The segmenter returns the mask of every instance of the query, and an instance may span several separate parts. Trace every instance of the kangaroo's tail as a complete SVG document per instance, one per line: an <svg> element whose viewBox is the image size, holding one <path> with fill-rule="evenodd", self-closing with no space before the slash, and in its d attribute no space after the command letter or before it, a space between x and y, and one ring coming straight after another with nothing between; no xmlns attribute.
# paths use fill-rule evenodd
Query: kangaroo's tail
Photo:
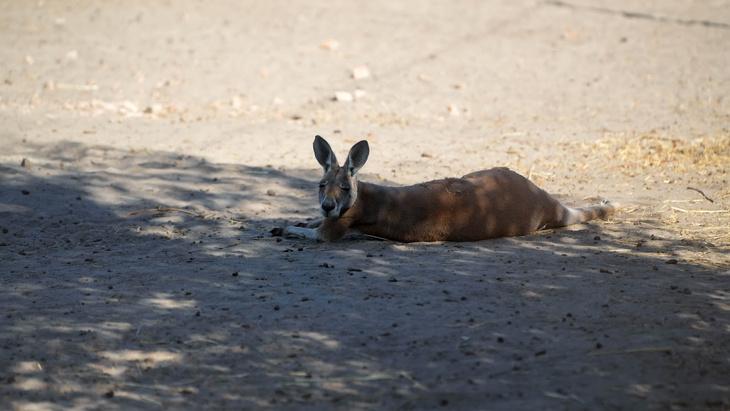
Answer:
<svg viewBox="0 0 730 411"><path fill-rule="evenodd" d="M567 211L563 216L561 223L565 226L581 223L596 219L606 219L615 213L617 206L605 200L598 205L574 208L570 207L566 207Z"/></svg>

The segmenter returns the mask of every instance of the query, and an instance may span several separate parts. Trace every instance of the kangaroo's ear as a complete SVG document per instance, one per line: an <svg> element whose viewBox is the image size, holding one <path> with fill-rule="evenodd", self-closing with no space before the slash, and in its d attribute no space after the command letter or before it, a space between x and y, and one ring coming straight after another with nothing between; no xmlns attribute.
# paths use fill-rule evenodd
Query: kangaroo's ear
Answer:
<svg viewBox="0 0 730 411"><path fill-rule="evenodd" d="M316 159L323 168L325 173L329 171L332 167L338 165L336 157L330 146L321 136L317 135L314 140L313 147Z"/></svg>
<svg viewBox="0 0 730 411"><path fill-rule="evenodd" d="M349 152L348 157L346 162L346 166L351 176L354 176L365 163L369 155L369 146L367 141L363 140L354 145Z"/></svg>

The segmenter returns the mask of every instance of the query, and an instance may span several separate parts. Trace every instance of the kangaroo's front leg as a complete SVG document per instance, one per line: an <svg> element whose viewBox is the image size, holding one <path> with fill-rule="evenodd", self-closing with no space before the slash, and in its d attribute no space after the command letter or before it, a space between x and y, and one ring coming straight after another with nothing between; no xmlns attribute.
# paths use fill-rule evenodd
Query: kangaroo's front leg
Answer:
<svg viewBox="0 0 730 411"><path fill-rule="evenodd" d="M336 241L343 237L348 231L350 223L349 219L323 219L320 224L316 229L310 228L291 226L287 226L284 230L284 235L290 235L298 237L320 241Z"/></svg>
<svg viewBox="0 0 730 411"><path fill-rule="evenodd" d="M319 234L318 229L301 227L293 226L287 226L284 230L283 235L288 237L289 236L313 240L317 241L321 241L322 239Z"/></svg>

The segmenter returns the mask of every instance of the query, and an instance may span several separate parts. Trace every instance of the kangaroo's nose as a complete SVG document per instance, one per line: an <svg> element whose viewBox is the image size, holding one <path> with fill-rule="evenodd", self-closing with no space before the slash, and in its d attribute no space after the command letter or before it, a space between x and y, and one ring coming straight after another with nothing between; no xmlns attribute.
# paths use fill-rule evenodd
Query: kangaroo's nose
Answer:
<svg viewBox="0 0 730 411"><path fill-rule="evenodd" d="M335 206L334 202L326 201L324 202L323 202L321 206L324 211L328 213L328 212L332 211L335 207Z"/></svg>

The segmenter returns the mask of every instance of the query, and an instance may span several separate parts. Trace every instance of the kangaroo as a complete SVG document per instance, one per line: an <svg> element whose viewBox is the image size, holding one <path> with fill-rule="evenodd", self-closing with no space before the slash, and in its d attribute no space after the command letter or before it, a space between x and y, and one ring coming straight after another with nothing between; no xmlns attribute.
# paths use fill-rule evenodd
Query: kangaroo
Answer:
<svg viewBox="0 0 730 411"><path fill-rule="evenodd" d="M604 219L614 213L615 207L605 201L598 205L577 208L567 207L524 177L508 168L500 167L474 172L459 178L447 178L404 187L389 187L358 181L357 174L370 155L367 141L360 141L351 148L344 164L340 166L329 144L318 134L313 143L315 157L325 172L319 184L319 201L323 219L307 227L287 226L283 234L323 241L334 241L340 239L351 229L369 235L401 242L475 241L499 237L526 235L540 230L561 227L584 222L599 218Z"/></svg>

